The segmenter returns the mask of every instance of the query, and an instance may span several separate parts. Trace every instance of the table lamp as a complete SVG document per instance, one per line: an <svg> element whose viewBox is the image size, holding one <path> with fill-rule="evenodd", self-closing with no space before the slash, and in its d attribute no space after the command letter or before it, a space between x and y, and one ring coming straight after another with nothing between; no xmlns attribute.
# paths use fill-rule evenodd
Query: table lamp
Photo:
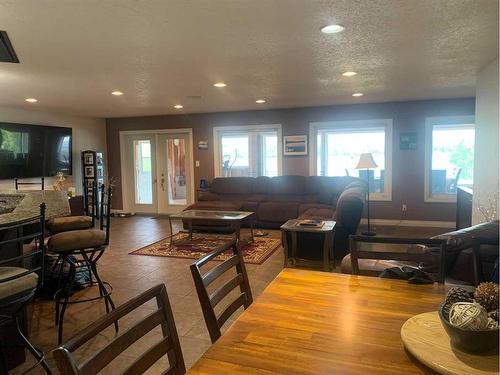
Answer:
<svg viewBox="0 0 500 375"><path fill-rule="evenodd" d="M367 169L367 180L368 185L367 198L367 231L361 233L362 235L369 236L374 236L377 234L370 230L370 178L369 171L371 168L375 168L378 166L375 162L371 153L362 153L355 169Z"/></svg>

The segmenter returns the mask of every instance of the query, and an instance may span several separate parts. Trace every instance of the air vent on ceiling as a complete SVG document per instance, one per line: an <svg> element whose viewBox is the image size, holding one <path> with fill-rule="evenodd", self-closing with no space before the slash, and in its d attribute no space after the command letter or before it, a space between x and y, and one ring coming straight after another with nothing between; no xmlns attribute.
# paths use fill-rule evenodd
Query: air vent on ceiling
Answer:
<svg viewBox="0 0 500 375"><path fill-rule="evenodd" d="M18 57L17 56L6 32L7 31L0 31L0 62L19 63Z"/></svg>

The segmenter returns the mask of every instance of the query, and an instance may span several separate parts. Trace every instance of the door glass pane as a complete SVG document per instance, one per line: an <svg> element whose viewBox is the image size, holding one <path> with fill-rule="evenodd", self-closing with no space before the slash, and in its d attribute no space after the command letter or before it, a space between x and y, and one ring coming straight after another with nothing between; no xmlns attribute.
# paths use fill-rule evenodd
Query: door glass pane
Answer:
<svg viewBox="0 0 500 375"><path fill-rule="evenodd" d="M134 161L135 171L134 175L135 181L135 204L153 204L152 193L152 179L151 156L151 144L149 140L133 140L134 152Z"/></svg>
<svg viewBox="0 0 500 375"><path fill-rule="evenodd" d="M167 187L168 201L170 205L187 205L186 179L187 181L186 172L186 143L184 139L178 138L166 139L167 145Z"/></svg>
<svg viewBox="0 0 500 375"><path fill-rule="evenodd" d="M457 189L457 185L472 187L473 181L474 149L474 138L475 134L473 126L449 125L435 125L432 131L432 151L431 194L455 194Z"/></svg>
<svg viewBox="0 0 500 375"><path fill-rule="evenodd" d="M235 176L248 176L250 172L249 145L249 136L227 136L225 135L221 137L222 165L222 175L226 177Z"/></svg>
<svg viewBox="0 0 500 375"><path fill-rule="evenodd" d="M278 140L276 135L263 135L263 156L262 161L263 167L263 171L262 175L272 177L278 175Z"/></svg>

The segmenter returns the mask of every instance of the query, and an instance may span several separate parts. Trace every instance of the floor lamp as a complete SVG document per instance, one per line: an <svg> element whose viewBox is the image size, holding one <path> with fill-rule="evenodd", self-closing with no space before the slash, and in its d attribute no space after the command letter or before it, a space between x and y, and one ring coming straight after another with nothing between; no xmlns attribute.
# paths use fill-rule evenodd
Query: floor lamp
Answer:
<svg viewBox="0 0 500 375"><path fill-rule="evenodd" d="M371 230L370 225L370 172L369 174L371 168L375 168L378 166L375 162L371 153L361 153L359 161L355 169L366 169L367 173L367 181L368 185L367 198L367 231L363 232L362 231L362 235L369 236L374 236L377 234Z"/></svg>

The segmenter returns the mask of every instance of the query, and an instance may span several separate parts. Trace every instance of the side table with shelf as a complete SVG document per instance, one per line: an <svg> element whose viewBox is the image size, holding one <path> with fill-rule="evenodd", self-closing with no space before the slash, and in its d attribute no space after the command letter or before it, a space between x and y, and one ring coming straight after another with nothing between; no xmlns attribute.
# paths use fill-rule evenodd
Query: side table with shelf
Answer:
<svg viewBox="0 0 500 375"><path fill-rule="evenodd" d="M287 267L293 265L316 266L321 265L325 271L329 272L334 268L333 243L333 238L335 225L335 221L323 221L323 225L320 227L300 226L301 219L293 219L288 221L280 227L282 234L282 241L284 249L284 266ZM312 260L297 257L298 251L299 237L307 233L317 233L322 240L322 260L319 262Z"/></svg>

